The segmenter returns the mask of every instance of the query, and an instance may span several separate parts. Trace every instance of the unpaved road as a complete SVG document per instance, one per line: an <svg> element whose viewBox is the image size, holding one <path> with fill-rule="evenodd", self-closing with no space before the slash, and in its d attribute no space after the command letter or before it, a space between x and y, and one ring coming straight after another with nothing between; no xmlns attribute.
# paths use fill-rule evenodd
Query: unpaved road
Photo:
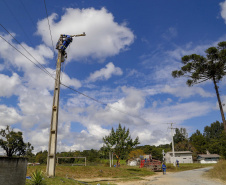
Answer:
<svg viewBox="0 0 226 185"><path fill-rule="evenodd" d="M168 174L156 177L155 179L151 180L151 182L145 184L148 185L188 185L221 185L226 184L226 183L224 183L207 178L208 177L203 176L205 173L206 172L212 168L213 167L207 167L209 168L204 168L186 171L176 173Z"/></svg>
<svg viewBox="0 0 226 185"><path fill-rule="evenodd" d="M186 171L174 173L167 173L166 175L158 174L157 176L153 176L149 178L151 179L146 179L146 181L140 182L134 182L120 183L117 184L121 185L165 185L221 185L226 184L222 182L213 180L203 176L205 173L206 172L212 168L213 167L207 167L209 168L204 168Z"/></svg>

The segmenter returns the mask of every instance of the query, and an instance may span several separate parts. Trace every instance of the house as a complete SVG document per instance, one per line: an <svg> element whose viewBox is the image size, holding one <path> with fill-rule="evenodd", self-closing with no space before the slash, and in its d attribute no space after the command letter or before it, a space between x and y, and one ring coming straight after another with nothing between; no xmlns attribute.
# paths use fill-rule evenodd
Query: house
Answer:
<svg viewBox="0 0 226 185"><path fill-rule="evenodd" d="M197 157L197 161L198 161L203 164L210 163L217 163L220 157L218 154L199 154Z"/></svg>
<svg viewBox="0 0 226 185"><path fill-rule="evenodd" d="M174 152L175 156L175 161L178 160L180 164L181 163L193 163L192 154L192 152L190 151L176 151ZM165 162L168 163L173 163L173 152L167 152L165 155Z"/></svg>

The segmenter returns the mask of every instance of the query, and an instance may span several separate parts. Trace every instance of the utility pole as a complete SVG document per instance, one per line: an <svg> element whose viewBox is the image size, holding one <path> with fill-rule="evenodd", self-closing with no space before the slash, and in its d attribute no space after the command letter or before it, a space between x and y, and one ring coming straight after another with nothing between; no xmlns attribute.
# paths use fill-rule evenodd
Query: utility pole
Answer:
<svg viewBox="0 0 226 185"><path fill-rule="evenodd" d="M172 142L172 146L173 158L173 165L176 166L175 162L175 158L174 145L173 133L173 129L176 129L172 127L173 125L173 123L169 123L171 124L171 129L170 127L171 131Z"/></svg>
<svg viewBox="0 0 226 185"><path fill-rule="evenodd" d="M163 162L165 162L165 153L163 148L162 152L163 158Z"/></svg>
<svg viewBox="0 0 226 185"><path fill-rule="evenodd" d="M111 166L112 161L111 158L111 151L109 151L109 156L110 168Z"/></svg>
<svg viewBox="0 0 226 185"><path fill-rule="evenodd" d="M72 37L85 36L85 33L78 35L63 35L62 33L57 44L56 49L58 49L58 55L56 71L55 84L53 102L52 111L51 124L50 128L49 145L47 160L47 167L46 172L47 170L47 176L51 177L55 176L56 158L57 139L58 121L59 104L60 86L61 63L64 62L64 61L67 56L66 52L65 51L68 46L72 41Z"/></svg>

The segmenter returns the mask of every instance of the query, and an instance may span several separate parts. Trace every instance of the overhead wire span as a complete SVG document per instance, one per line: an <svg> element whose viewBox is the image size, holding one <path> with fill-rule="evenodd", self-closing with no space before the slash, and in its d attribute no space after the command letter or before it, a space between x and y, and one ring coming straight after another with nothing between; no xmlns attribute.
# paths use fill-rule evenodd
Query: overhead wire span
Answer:
<svg viewBox="0 0 226 185"><path fill-rule="evenodd" d="M26 58L36 66L48 75L54 79L56 78L52 77L48 72L47 74L47 70L45 70L42 68L37 64L30 59L24 54L20 51L14 46L10 43L3 37L0 35L0 37L12 47L18 52Z"/></svg>
<svg viewBox="0 0 226 185"><path fill-rule="evenodd" d="M44 70L45 70L48 75L52 76L50 72L35 58L34 57L20 42L5 28L2 24L0 24L3 29L9 34L10 34L10 35L23 49L37 62L43 69Z"/></svg>
<svg viewBox="0 0 226 185"><path fill-rule="evenodd" d="M61 85L73 91L86 97L98 103L106 106L110 108L111 109L115 110L119 112L129 116L132 117L137 118L147 123L148 123L147 121L142 118L141 117L130 114L129 113L118 109L112 106L108 105L108 104L96 99L89 96L77 90L66 85L62 83L61 84Z"/></svg>
<svg viewBox="0 0 226 185"><path fill-rule="evenodd" d="M49 21L48 11L47 10L46 1L44 0L45 10L48 23L50 35L51 40L52 44L53 51L55 62L56 60L55 64L55 68L57 65L57 57L55 52L54 51L54 46L53 42L52 33Z"/></svg>
<svg viewBox="0 0 226 185"><path fill-rule="evenodd" d="M45 9L48 22L49 30L52 43L53 53L54 51L54 47L53 42L51 29L49 21L49 20L48 16L49 18L47 8L45 0L44 1Z"/></svg>
<svg viewBox="0 0 226 185"><path fill-rule="evenodd" d="M34 45L32 41L31 42L30 38L25 31L17 18L11 9L8 5L5 0L3 0L3 1L8 9L9 9L10 12L13 16L20 28L25 35L29 41L31 45Z"/></svg>
<svg viewBox="0 0 226 185"><path fill-rule="evenodd" d="M32 17L24 4L22 0L19 0L23 7L25 11L30 19L30 20L32 23L34 27L36 27L35 23L32 18Z"/></svg>
<svg viewBox="0 0 226 185"><path fill-rule="evenodd" d="M147 123L149 122L147 121L142 118L138 116L133 115L126 112L118 109L103 102L87 95L79 91L64 84L60 82L61 85L77 93L82 95L83 96L88 98L98 103L106 106L110 108L111 109L115 110L119 112L129 116L132 117L139 119ZM18 52L31 62L37 67L40 69L49 76L55 80L57 79L51 75L46 68L42 65L33 57L42 67L41 67L30 59L24 54L14 46L10 43L3 37L0 34L0 37L12 47ZM24 49L32 56L24 47L20 44L23 48ZM11 34L10 35L19 43ZM1 24L0 25L6 30ZM7 32L9 33L8 30Z"/></svg>

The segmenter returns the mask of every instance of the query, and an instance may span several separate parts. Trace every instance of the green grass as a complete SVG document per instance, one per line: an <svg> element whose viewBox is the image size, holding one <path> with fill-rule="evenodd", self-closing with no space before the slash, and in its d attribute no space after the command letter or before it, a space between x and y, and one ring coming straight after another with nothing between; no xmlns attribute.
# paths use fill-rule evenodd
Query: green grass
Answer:
<svg viewBox="0 0 226 185"><path fill-rule="evenodd" d="M211 178L219 179L226 182L226 160L221 160L216 164L215 164L213 169L209 171L207 175Z"/></svg>
<svg viewBox="0 0 226 185"><path fill-rule="evenodd" d="M104 163L110 165L109 163L109 159L103 159L102 158L101 163ZM120 164L122 165L126 165L126 160L120 160ZM113 164L116 164L117 162L117 160L113 160Z"/></svg>
<svg viewBox="0 0 226 185"><path fill-rule="evenodd" d="M104 185L109 183L111 185L115 184L115 182L119 180L122 181L126 181L141 180L141 177L153 175L155 173L150 170L150 169L135 167L129 167L125 165L120 165L122 166L118 168L114 167L96 166L57 166L56 169L56 177L54 178L49 178L45 176L45 181L47 185L51 184L55 185L63 185L76 184L80 185L86 183L95 185L99 183L99 184ZM44 172L46 171L46 166L28 166L27 175L28 176L30 176L36 169L41 170ZM101 180L96 181L97 177L103 179ZM26 181L29 182L29 180ZM83 180L86 179L88 180ZM83 182L78 182L81 181Z"/></svg>
<svg viewBox="0 0 226 185"><path fill-rule="evenodd" d="M140 181L143 177L148 176L156 174L147 168L131 167L121 164L120 168L113 167L109 168L108 161L102 161L102 164L95 166L56 166L56 178L49 178L45 176L45 181L47 185L69 185L73 184L78 185L85 185L83 184L95 185L99 183L101 185L107 185L109 182L109 185L115 185L119 181ZM213 164L204 164L194 163L192 164L180 164L180 167L175 167L171 164L167 164L167 172L176 172L195 169L210 166ZM28 166L27 176L30 176L36 169L41 170L44 172L46 171L46 166ZM29 182L29 180L26 181Z"/></svg>

